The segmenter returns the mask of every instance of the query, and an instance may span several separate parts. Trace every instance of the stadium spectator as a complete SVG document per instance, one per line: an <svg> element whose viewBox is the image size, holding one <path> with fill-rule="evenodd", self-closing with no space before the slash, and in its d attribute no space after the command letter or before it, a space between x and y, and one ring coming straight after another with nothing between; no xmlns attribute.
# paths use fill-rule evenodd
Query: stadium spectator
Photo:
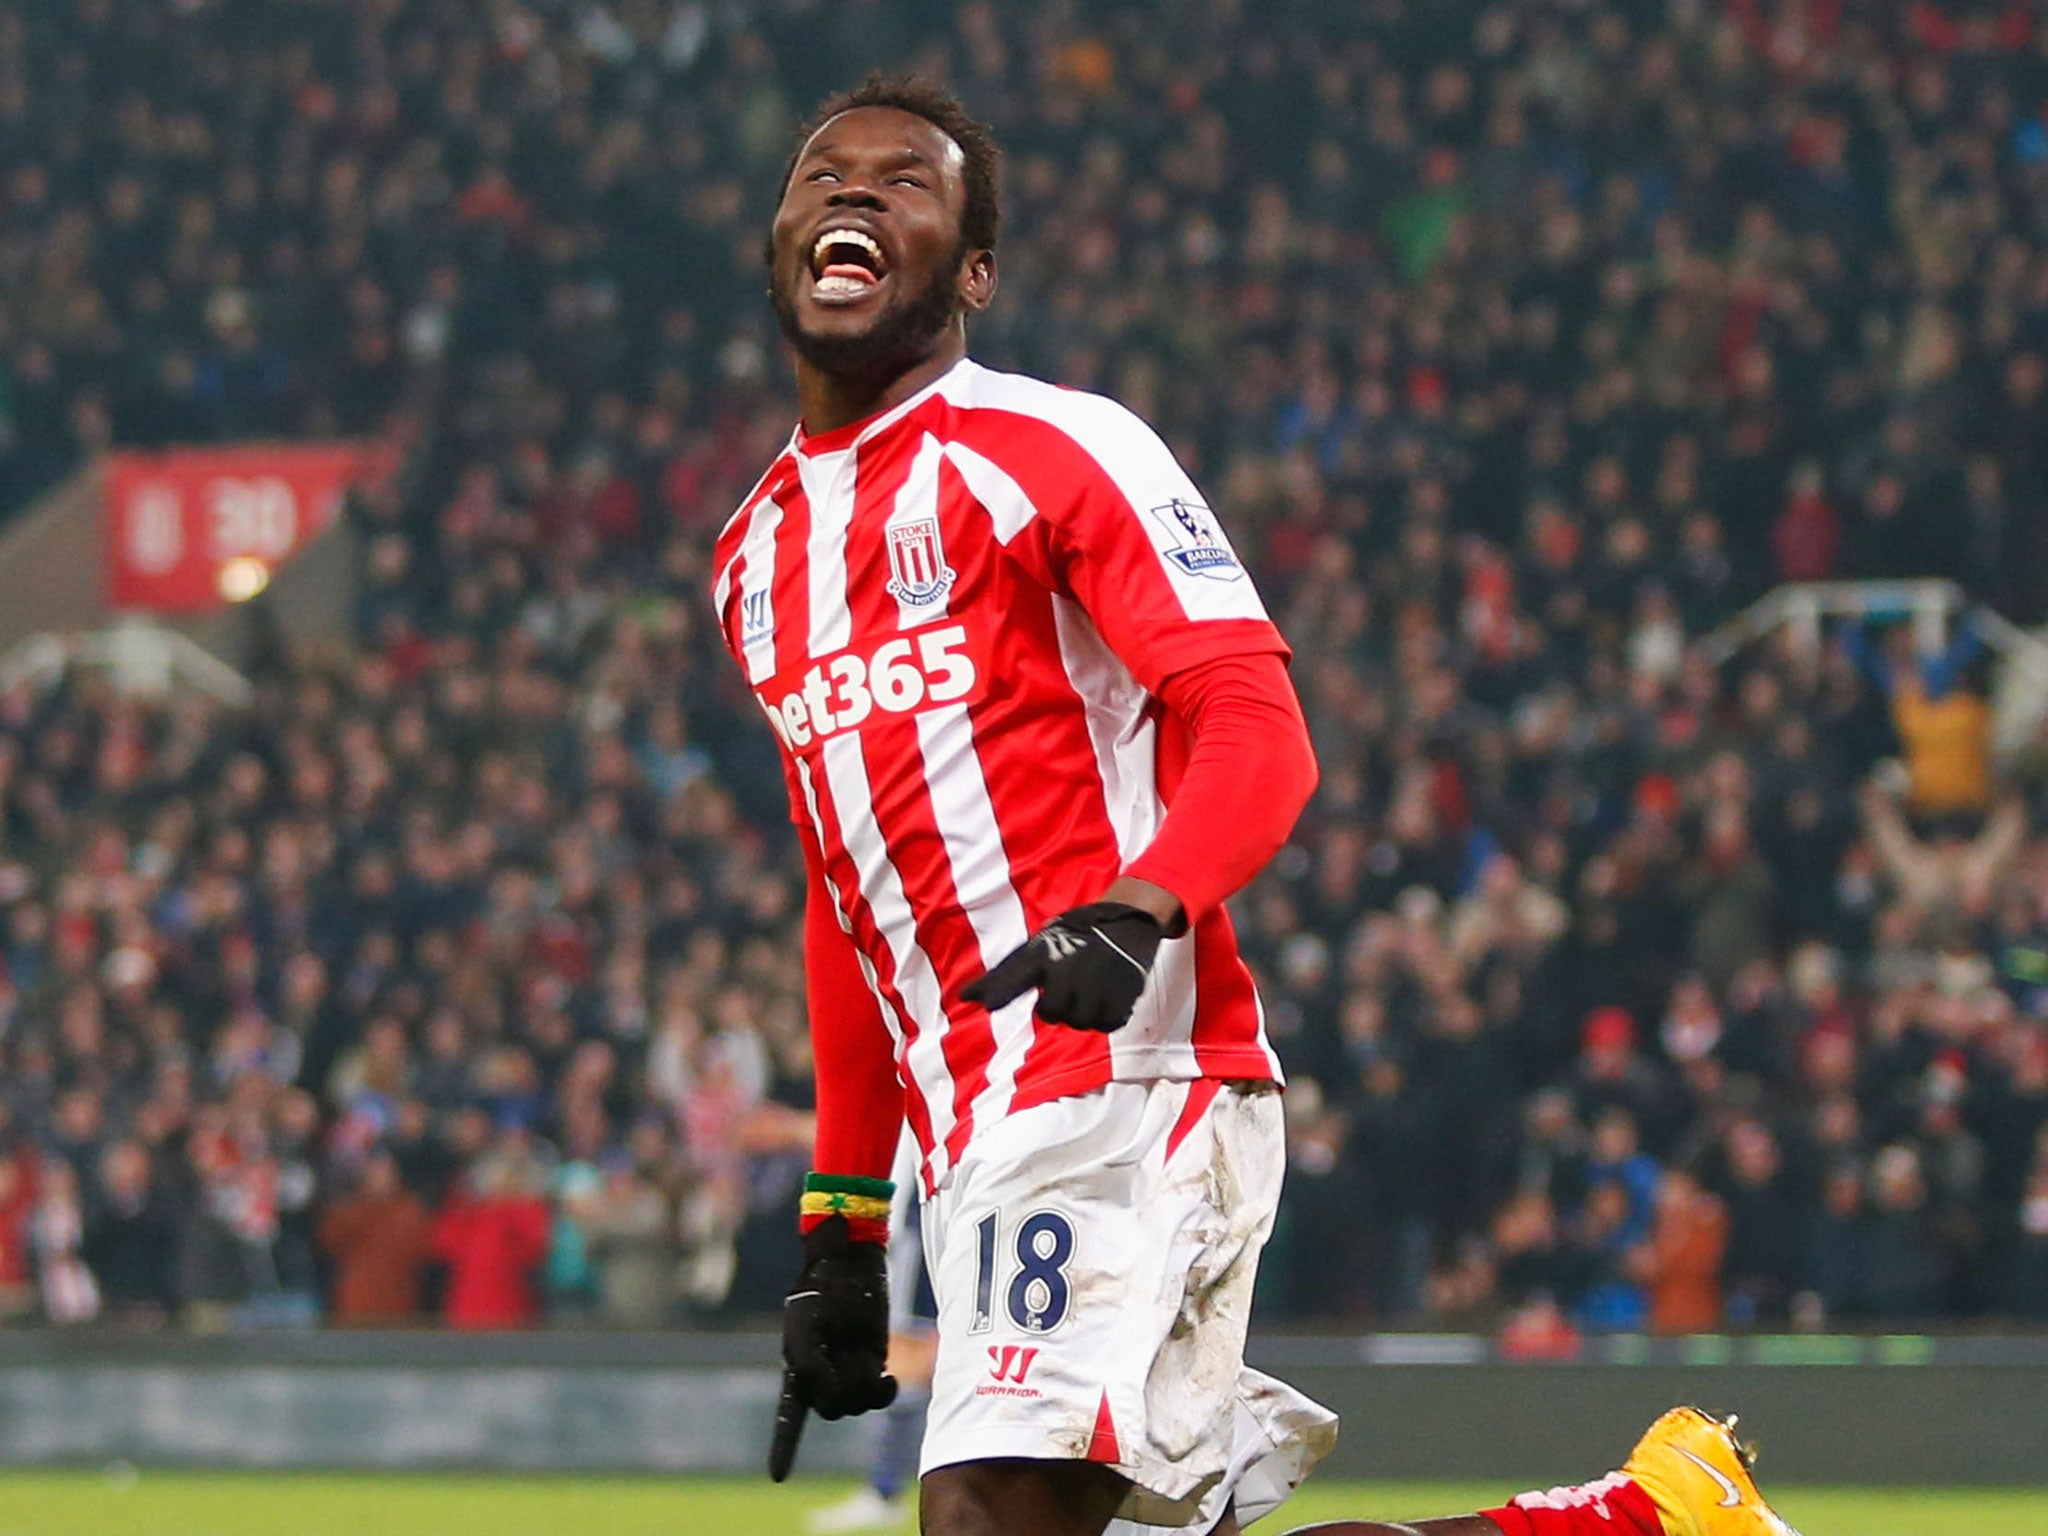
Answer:
<svg viewBox="0 0 2048 1536"><path fill-rule="evenodd" d="M1907 802L1915 816L1932 821L1983 814L1993 797L1990 752L1991 720L1988 702L1966 684L1965 673L1984 645L1968 620L1939 654L1914 655L1916 638L1908 627L1891 630L1881 651L1871 646L1856 623L1844 627L1843 642L1852 658L1889 698L1893 725L1901 744L1908 783Z"/></svg>
<svg viewBox="0 0 2048 1536"><path fill-rule="evenodd" d="M1917 919L1958 915L1981 919L1987 915L2001 879L2019 852L2026 827L2025 811L2017 801L2008 800L1992 813L1973 837L1966 839L1945 828L1924 839L1914 833L1885 787L1874 780L1866 789L1863 803L1878 868L1899 896L1905 911Z"/></svg>
<svg viewBox="0 0 2048 1536"><path fill-rule="evenodd" d="M1879 1317L1922 1320L1939 1313L1950 1278L1948 1253L1932 1210L1920 1154L1911 1145L1896 1143L1882 1149L1872 1163L1872 1230L1869 1293L1872 1312Z"/></svg>
<svg viewBox="0 0 2048 1536"><path fill-rule="evenodd" d="M1338 1185L1354 1218L1364 1226L1358 1245L1372 1314L1391 1320L1411 1319L1420 1311L1428 1277L1437 1257L1438 1234L1431 1219L1433 1209L1430 1130L1436 1107L1412 1086L1408 1072L1394 1055L1383 1055L1365 1067L1347 1117L1335 1120L1330 1129L1341 1137L1348 1118L1349 1136L1336 1144L1350 1172ZM1324 1214L1328 1226L1344 1219L1343 1206Z"/></svg>
<svg viewBox="0 0 2048 1536"><path fill-rule="evenodd" d="M666 1321L673 1297L676 1250L671 1231L672 1217L664 1194L642 1169L622 1160L606 1166L600 1187L590 1196L579 1218L597 1270L601 1318L613 1326L651 1328Z"/></svg>
<svg viewBox="0 0 2048 1536"><path fill-rule="evenodd" d="M449 1267L444 1311L448 1325L461 1329L508 1329L532 1326L541 1316L535 1273L547 1255L550 1217L547 1203L529 1188L535 1176L531 1156L518 1134L507 1132L473 1168L465 1186L454 1191L433 1221L433 1253Z"/></svg>
<svg viewBox="0 0 2048 1536"><path fill-rule="evenodd" d="M1584 1327L1596 1331L1641 1332L1647 1321L1647 1297L1630 1261L1640 1239L1627 1187L1617 1179L1593 1181L1573 1223L1571 1239L1583 1268L1584 1280L1576 1295L1575 1317Z"/></svg>
<svg viewBox="0 0 2048 1536"><path fill-rule="evenodd" d="M2037 1318L2048 1317L2048 1134L2043 1135L2031 1166L2018 1214L2016 1240L2017 1256L2010 1273L2007 1303L2016 1314Z"/></svg>
<svg viewBox="0 0 2048 1536"><path fill-rule="evenodd" d="M85 1324L99 1318L103 1306L99 1285L83 1256L85 1229L76 1175L68 1163L53 1162L40 1170L38 1202L30 1223L43 1316L56 1325Z"/></svg>
<svg viewBox="0 0 2048 1536"><path fill-rule="evenodd" d="M1583 1027L1575 1083L1580 1114L1589 1120L1605 1111L1619 1111L1625 1119L1631 1143L1643 1126L1660 1124L1668 1089L1663 1073L1638 1051L1636 1022L1626 1009L1608 1004L1589 1013Z"/></svg>
<svg viewBox="0 0 2048 1536"><path fill-rule="evenodd" d="M1740 1323L1782 1321L1791 1296L1798 1266L1802 1203L1794 1172L1786 1166L1779 1138L1765 1123L1747 1117L1730 1126L1721 1148L1724 1165L1723 1196L1728 1205L1729 1227L1726 1264L1727 1302L1731 1320Z"/></svg>
<svg viewBox="0 0 2048 1536"><path fill-rule="evenodd" d="M97 1198L88 1204L82 1253L98 1285L108 1316L133 1325L154 1325L169 1319L177 1301L173 1264L179 1246L176 1218L152 1167L149 1151L137 1140L124 1140L111 1145L100 1162Z"/></svg>
<svg viewBox="0 0 2048 1536"><path fill-rule="evenodd" d="M38 1199L38 1167L29 1149L22 1149L0 1158L0 1323L13 1322L33 1313L37 1307L32 1222Z"/></svg>
<svg viewBox="0 0 2048 1536"><path fill-rule="evenodd" d="M388 1151L370 1154L361 1165L355 1191L330 1203L319 1220L318 1243L334 1265L329 1316L335 1324L357 1326L407 1324L421 1319L425 1268L433 1256L433 1227L425 1206L402 1182L396 1161Z"/></svg>
<svg viewBox="0 0 2048 1536"><path fill-rule="evenodd" d="M1803 1289L1793 1298L1792 1317L1816 1329L1831 1321L1850 1321L1869 1315L1868 1287L1871 1271L1871 1243L1866 1196L1866 1169L1854 1158L1841 1158L1824 1171L1820 1207L1811 1214L1801 1275Z"/></svg>
<svg viewBox="0 0 2048 1536"><path fill-rule="evenodd" d="M1822 468L1814 460L1805 460L1795 467L1784 508L1770 535L1779 577L1788 583L1829 580L1837 568L1842 536L1840 516L1825 494Z"/></svg>
<svg viewBox="0 0 2048 1536"><path fill-rule="evenodd" d="M1631 1255L1630 1270L1648 1292L1647 1327L1659 1335L1715 1332L1722 1322L1721 1269L1728 1238L1728 1216L1723 1202L1683 1169L1664 1170L1659 1179L1649 1239Z"/></svg>

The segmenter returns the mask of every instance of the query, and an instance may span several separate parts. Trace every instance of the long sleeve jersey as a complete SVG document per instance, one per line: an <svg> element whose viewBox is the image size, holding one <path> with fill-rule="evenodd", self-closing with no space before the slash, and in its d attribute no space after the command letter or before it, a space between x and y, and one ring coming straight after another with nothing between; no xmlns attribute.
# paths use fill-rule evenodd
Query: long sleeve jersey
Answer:
<svg viewBox="0 0 2048 1536"><path fill-rule="evenodd" d="M782 745L793 812L811 869L806 951L819 1082L819 1168L884 1175L905 1117L922 1149L924 1186L938 1188L978 1128L1035 1104L1121 1080L1280 1077L1260 1005L1221 901L1280 845L1313 784L1314 765L1282 665L1287 650L1215 518L1159 437L1115 402L963 363L887 412L826 435L798 432L722 533L714 558L714 602L724 635ZM1123 872L1155 881L1181 898L1190 928L1164 944L1131 1023L1107 1036L1038 1021L1032 993L990 1012L959 991L1061 910L1095 899Z"/></svg>

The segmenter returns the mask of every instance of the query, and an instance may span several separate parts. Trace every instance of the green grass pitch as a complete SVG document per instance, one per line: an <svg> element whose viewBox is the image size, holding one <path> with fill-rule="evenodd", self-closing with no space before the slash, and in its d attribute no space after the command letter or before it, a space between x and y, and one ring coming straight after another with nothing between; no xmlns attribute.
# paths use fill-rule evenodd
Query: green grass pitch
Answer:
<svg viewBox="0 0 2048 1536"><path fill-rule="evenodd" d="M777 1489L762 1481L679 1478L195 1474L124 1470L118 1473L0 1473L0 1536L477 1536L802 1536L804 1511L847 1492L847 1483L799 1482ZM2048 1530L2048 1489L2004 1491L1952 1490L1835 1490L1788 1488L1776 1496L1777 1507L1808 1536L1989 1536L1993 1532ZM1469 1510L1511 1492L1501 1487L1335 1483L1315 1483L1278 1515L1254 1528L1258 1536L1277 1536L1294 1525L1347 1517L1411 1518Z"/></svg>

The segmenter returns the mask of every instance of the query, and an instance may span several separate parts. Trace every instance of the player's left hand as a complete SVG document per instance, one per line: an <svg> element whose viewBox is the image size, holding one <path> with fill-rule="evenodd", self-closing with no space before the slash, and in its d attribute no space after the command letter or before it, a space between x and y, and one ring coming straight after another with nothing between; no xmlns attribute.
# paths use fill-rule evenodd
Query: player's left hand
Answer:
<svg viewBox="0 0 2048 1536"><path fill-rule="evenodd" d="M1125 1026L1148 981L1164 931L1158 919L1141 909L1110 900L1073 908L1052 920L983 976L965 986L962 996L991 1010L1000 1008L1033 987L1041 989L1035 1012L1045 1021L1106 1033Z"/></svg>

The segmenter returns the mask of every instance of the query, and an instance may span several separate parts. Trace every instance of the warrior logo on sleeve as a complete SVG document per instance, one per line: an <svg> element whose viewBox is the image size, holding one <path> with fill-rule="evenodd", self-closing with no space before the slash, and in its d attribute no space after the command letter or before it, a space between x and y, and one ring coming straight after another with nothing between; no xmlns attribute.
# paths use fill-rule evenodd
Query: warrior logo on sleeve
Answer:
<svg viewBox="0 0 2048 1536"><path fill-rule="evenodd" d="M764 588L745 593L742 602L743 620L741 642L743 646L751 646L767 640L775 633L770 591Z"/></svg>

